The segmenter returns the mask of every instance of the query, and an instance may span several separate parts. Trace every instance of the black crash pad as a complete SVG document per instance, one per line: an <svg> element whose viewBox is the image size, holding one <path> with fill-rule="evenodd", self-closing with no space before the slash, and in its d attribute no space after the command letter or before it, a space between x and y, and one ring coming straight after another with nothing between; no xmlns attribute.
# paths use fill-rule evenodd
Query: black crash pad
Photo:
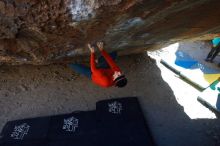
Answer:
<svg viewBox="0 0 220 146"><path fill-rule="evenodd" d="M1 141L3 146L18 146L23 145L21 146L32 145L36 145L41 146L39 145L44 145L46 140L49 126L50 118L48 117L41 117L37 118L27 119L12 121L8 122L4 127L1 134Z"/></svg>
<svg viewBox="0 0 220 146"><path fill-rule="evenodd" d="M75 113L52 116L51 119L48 136L50 146L55 146L64 145L66 146L71 145L86 146L88 145L95 146L94 141L95 137L97 136L96 123L96 112L94 111L89 111L85 112L75 112Z"/></svg>
<svg viewBox="0 0 220 146"><path fill-rule="evenodd" d="M86 112L79 112L68 114L59 115L55 116L52 116L51 119L49 130L48 137L50 140L65 139L72 139L83 136L90 136L95 134L96 132L96 112L94 111L90 111Z"/></svg>
<svg viewBox="0 0 220 146"><path fill-rule="evenodd" d="M96 106L97 110L97 125L100 135L98 142L99 146L105 145L106 146L131 146L135 145L142 146L153 146L154 144L148 128L147 126L138 101L137 98L133 97L131 98L125 98L106 100L98 102Z"/></svg>
<svg viewBox="0 0 220 146"><path fill-rule="evenodd" d="M47 117L34 118L30 119L19 120L8 122L3 129L0 139L0 146L70 146L74 145L81 146L153 146L154 144L149 130L146 124L146 122L141 110L137 97L131 97L129 98L121 98L101 101L97 102L95 111L74 112L69 114L65 114Z"/></svg>

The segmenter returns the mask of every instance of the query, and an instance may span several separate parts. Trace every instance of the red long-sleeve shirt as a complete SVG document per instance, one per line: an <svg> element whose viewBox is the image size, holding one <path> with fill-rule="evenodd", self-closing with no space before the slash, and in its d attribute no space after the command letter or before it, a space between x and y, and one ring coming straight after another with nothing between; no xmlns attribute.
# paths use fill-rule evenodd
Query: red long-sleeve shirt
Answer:
<svg viewBox="0 0 220 146"><path fill-rule="evenodd" d="M113 80L113 76L115 71L121 72L120 68L119 68L111 57L107 52L103 50L104 51L101 51L102 56L104 57L110 67L109 69L100 69L96 68L95 58L95 54L93 53L91 53L91 57L90 59L92 60L90 60L92 75L92 80L94 83L103 87L109 87L114 85Z"/></svg>

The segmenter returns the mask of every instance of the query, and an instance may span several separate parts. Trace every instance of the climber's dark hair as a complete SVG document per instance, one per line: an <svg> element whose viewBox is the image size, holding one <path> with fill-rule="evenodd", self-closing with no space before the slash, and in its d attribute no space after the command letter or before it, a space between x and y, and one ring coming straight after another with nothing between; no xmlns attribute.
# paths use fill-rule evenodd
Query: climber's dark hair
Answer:
<svg viewBox="0 0 220 146"><path fill-rule="evenodd" d="M114 80L115 86L119 88L125 87L127 84L127 80L124 75L122 75L120 76Z"/></svg>

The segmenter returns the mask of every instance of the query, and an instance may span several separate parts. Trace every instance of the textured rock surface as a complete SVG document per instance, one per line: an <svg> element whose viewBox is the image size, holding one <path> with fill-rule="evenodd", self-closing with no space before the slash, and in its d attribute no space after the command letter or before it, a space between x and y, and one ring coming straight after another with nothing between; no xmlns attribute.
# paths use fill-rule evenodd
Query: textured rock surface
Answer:
<svg viewBox="0 0 220 146"><path fill-rule="evenodd" d="M57 62L66 62L71 59L76 60L82 59L89 53L86 47L87 42L94 42L98 40L102 40L106 43L106 47L109 51L114 50L120 50L127 54L136 52L141 50L154 48L181 40L192 39L198 40L209 39L217 35L220 30L220 13L219 8L220 4L220 0L129 0L0 0L0 62L11 64L47 64Z"/></svg>

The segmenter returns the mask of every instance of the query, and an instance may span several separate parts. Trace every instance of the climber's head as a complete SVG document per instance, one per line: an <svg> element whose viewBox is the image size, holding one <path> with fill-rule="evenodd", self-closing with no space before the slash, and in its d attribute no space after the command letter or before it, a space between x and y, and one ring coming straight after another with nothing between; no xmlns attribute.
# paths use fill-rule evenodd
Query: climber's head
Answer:
<svg viewBox="0 0 220 146"><path fill-rule="evenodd" d="M114 83L116 87L121 88L126 86L127 84L127 80L125 76L126 75L122 75L121 72L115 72L113 76L114 80Z"/></svg>

